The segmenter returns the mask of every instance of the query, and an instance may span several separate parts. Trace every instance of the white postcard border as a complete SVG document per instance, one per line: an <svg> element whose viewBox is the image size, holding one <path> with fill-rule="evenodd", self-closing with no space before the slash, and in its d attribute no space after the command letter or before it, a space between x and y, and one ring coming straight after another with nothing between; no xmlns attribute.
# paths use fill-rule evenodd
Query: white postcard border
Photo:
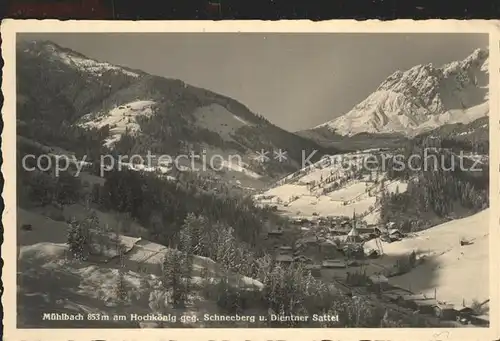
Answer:
<svg viewBox="0 0 500 341"><path fill-rule="evenodd" d="M499 89L500 81L500 21L474 20L467 21L453 20L433 20L423 21L401 20L386 22L375 20L366 21L342 20L315 22L306 20L288 21L98 21L19 20L6 19L1 24L2 56L4 61L2 91L5 98L2 113L4 128L2 134L2 150L4 162L1 169L5 180L3 198L5 207L2 219L4 227L4 240L2 251L4 261L3 274L4 291L2 299L4 310L4 340L150 340L317 340L493 340L499 338L499 294L500 290L499 275L500 265L494 261L500 259L499 169L500 99ZM491 323L489 328L444 328L356 329L346 328L324 329L134 329L16 329L16 261L17 257L16 244L16 170L15 163L16 125L15 116L16 104L15 44L16 34L29 32L127 32L131 33L152 32L276 32L384 33L488 33L490 37L490 206L490 311Z"/></svg>

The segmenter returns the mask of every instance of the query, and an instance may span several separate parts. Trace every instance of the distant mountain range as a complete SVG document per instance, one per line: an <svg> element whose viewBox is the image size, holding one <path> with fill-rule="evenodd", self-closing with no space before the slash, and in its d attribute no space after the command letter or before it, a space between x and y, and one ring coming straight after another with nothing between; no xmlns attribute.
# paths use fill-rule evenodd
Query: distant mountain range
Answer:
<svg viewBox="0 0 500 341"><path fill-rule="evenodd" d="M235 181L248 179L269 182L301 168L302 156L318 150L311 161L316 161L326 154L378 147L396 147L408 139L418 135L445 134L447 138L488 140L488 102L489 94L488 51L479 49L463 60L450 63L438 68L430 64L416 66L406 71L398 71L391 75L369 96L346 114L309 130L293 133L281 129L236 100L208 90L192 86L180 80L161 77L136 70L93 59L49 41L19 41L17 45L17 120L32 131L47 129L55 133L68 127L93 128L104 134L103 148L129 154L176 154L186 152L205 152L208 158L216 154L224 156L235 154L242 156L243 163L238 165L224 161L222 165L229 178ZM286 152L286 160L275 160L274 155L280 149ZM261 151L267 152L268 162L259 162L256 158ZM20 132L41 143L39 136L30 136L24 130ZM82 138L77 136L73 140L73 145L81 144Z"/></svg>
<svg viewBox="0 0 500 341"><path fill-rule="evenodd" d="M488 103L489 93L489 54L488 50L477 49L464 60L451 62L441 67L436 67L432 64L418 65L406 71L398 71L389 76L374 92L344 115L320 125L306 132L307 136L318 135L324 138L338 136L353 136L360 133L383 134L398 134L406 136L413 136L439 127L447 124L462 123L468 123L487 115L489 111Z"/></svg>

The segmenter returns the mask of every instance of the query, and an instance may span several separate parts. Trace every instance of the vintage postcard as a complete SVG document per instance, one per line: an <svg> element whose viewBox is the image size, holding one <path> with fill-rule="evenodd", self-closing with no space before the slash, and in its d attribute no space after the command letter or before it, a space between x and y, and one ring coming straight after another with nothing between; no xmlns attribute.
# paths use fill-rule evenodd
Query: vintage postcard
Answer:
<svg viewBox="0 0 500 341"><path fill-rule="evenodd" d="M500 25L493 21L447 21L215 22L113 22L6 20L1 24L4 98L2 143L4 188L3 298L6 340L492 340L499 337L499 154Z"/></svg>

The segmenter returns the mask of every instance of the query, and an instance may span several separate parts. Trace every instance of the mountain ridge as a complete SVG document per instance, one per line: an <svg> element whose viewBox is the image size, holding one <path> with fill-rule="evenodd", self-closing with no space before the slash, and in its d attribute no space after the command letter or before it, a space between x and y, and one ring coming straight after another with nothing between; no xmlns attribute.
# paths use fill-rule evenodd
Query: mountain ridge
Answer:
<svg viewBox="0 0 500 341"><path fill-rule="evenodd" d="M487 114L488 86L489 81L488 76L489 54L488 50L477 49L462 61L455 61L436 68L432 63L417 65L405 71L398 70L385 79L372 94L356 105L346 114L327 122L314 127L312 131L325 128L337 134L345 136L352 136L362 132L369 133L402 133L409 136L433 129L448 123L468 123Z"/></svg>
<svg viewBox="0 0 500 341"><path fill-rule="evenodd" d="M189 150L197 152L207 149L214 151L237 152L242 155L245 163L255 172L272 177L300 168L303 149L307 154L315 150L328 154L335 153L336 149L322 147L312 140L289 132L273 124L262 116L254 113L242 103L232 98L205 89L190 85L181 80L152 75L142 71L98 61L49 41L24 41L17 44L18 104L18 118L22 121L48 122L48 127L54 130L77 126L85 129L92 127L109 135L105 141L105 146L127 155L131 153L142 154L148 151L170 155ZM256 154L263 149L269 153L270 160L265 164L255 161ZM288 159L280 163L273 159L273 151L287 150ZM140 109L126 110L130 106L146 102L151 105L146 116Z"/></svg>

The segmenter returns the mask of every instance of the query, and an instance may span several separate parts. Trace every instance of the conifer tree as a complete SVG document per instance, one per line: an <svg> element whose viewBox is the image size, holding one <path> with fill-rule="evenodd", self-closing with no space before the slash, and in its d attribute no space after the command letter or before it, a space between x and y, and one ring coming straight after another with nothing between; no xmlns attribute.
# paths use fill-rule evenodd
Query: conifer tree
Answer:
<svg viewBox="0 0 500 341"><path fill-rule="evenodd" d="M69 249L69 251L73 258L82 261L87 260L90 253L90 246L89 242L88 235L85 230L83 225L74 218L72 218L68 223L68 229L67 242Z"/></svg>
<svg viewBox="0 0 500 341"><path fill-rule="evenodd" d="M183 272L183 262L184 258L182 254L176 250L169 249L166 253L163 261L162 272L162 284L165 290L172 292L172 302L174 307L182 307L185 303L185 288L183 284L182 278Z"/></svg>
<svg viewBox="0 0 500 341"><path fill-rule="evenodd" d="M115 287L115 294L117 299L119 303L125 303L128 301L129 297L129 290L126 281L123 268L120 266L117 277Z"/></svg>

